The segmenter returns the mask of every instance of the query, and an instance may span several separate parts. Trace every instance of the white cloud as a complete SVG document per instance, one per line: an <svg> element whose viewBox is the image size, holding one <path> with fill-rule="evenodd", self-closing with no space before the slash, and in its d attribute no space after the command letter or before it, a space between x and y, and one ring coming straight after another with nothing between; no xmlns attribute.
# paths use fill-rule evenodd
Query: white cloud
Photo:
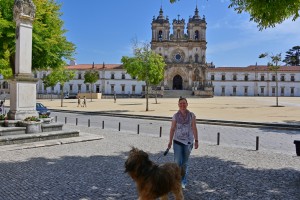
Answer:
<svg viewBox="0 0 300 200"><path fill-rule="evenodd" d="M234 41L231 40L209 46L208 53L221 52L225 52L229 50L240 49L244 47L252 46L256 45L262 47L263 44L269 43L273 42L277 44L282 44L283 47L287 44L291 44L298 45L300 40L300 21L287 20L281 24L278 24L276 27L272 28L265 29L261 31L257 28L257 25L253 22L246 21L246 19L240 20L230 23L225 23L228 22L224 19L217 23L211 28L222 30L227 30L228 32L223 34L229 34L233 32L238 33L239 36L235 37ZM293 46L287 48L291 48Z"/></svg>

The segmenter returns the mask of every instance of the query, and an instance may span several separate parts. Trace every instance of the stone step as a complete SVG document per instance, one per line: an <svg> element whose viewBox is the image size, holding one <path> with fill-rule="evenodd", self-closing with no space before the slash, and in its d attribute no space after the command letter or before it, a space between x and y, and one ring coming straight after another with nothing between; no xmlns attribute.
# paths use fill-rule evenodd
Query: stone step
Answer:
<svg viewBox="0 0 300 200"><path fill-rule="evenodd" d="M164 90L164 96L162 97L167 98L179 98L180 96L188 98L193 97L193 91L189 90Z"/></svg>
<svg viewBox="0 0 300 200"><path fill-rule="evenodd" d="M0 136L0 146L4 145L17 144L34 142L39 141L48 140L52 140L56 139L74 137L78 137L79 135L79 131L60 130L60 131L43 132L41 133L27 134L9 135L10 136L4 135L6 136ZM13 127L16 128L23 128L21 127Z"/></svg>
<svg viewBox="0 0 300 200"><path fill-rule="evenodd" d="M63 126L63 124L61 123L51 123L47 124L43 123L41 126L42 132L46 132L57 131L61 131Z"/></svg>
<svg viewBox="0 0 300 200"><path fill-rule="evenodd" d="M25 134L26 128L27 127L0 127L0 136L4 136L15 135Z"/></svg>
<svg viewBox="0 0 300 200"><path fill-rule="evenodd" d="M0 127L0 136L4 136L15 135L25 134L26 132L26 127ZM41 123L41 131L43 132L60 131L62 130L63 126L63 124L59 123L51 123L47 124L43 123L42 125Z"/></svg>

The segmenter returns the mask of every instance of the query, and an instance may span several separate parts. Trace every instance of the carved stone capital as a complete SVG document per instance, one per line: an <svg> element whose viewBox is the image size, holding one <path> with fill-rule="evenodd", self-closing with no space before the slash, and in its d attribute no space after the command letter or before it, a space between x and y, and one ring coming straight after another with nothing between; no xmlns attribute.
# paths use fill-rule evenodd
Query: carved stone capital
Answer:
<svg viewBox="0 0 300 200"><path fill-rule="evenodd" d="M27 19L32 21L33 20L35 16L36 8L32 0L15 0L14 5L14 10L13 8L14 16L14 20L17 21L19 19Z"/></svg>

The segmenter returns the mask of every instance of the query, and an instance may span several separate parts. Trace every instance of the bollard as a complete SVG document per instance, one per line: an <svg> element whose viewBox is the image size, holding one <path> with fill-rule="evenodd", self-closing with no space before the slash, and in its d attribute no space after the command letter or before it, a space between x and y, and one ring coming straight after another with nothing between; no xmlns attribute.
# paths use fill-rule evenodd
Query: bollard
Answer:
<svg viewBox="0 0 300 200"><path fill-rule="evenodd" d="M220 145L220 133L218 131L217 136L217 145Z"/></svg>
<svg viewBox="0 0 300 200"><path fill-rule="evenodd" d="M67 117L65 117L65 124L67 124Z"/></svg>
<svg viewBox="0 0 300 200"><path fill-rule="evenodd" d="M162 135L162 127L160 127L160 138Z"/></svg>
<svg viewBox="0 0 300 200"><path fill-rule="evenodd" d="M259 150L259 136L257 136L256 139L256 151Z"/></svg>
<svg viewBox="0 0 300 200"><path fill-rule="evenodd" d="M102 121L102 129L104 129L104 121Z"/></svg>
<svg viewBox="0 0 300 200"><path fill-rule="evenodd" d="M78 124L78 118L76 118L76 127Z"/></svg>
<svg viewBox="0 0 300 200"><path fill-rule="evenodd" d="M299 156L300 156L300 140L294 140L294 142L296 149L296 155Z"/></svg>
<svg viewBox="0 0 300 200"><path fill-rule="evenodd" d="M57 122L57 116L55 116L55 122Z"/></svg>
<svg viewBox="0 0 300 200"><path fill-rule="evenodd" d="M119 132L121 128L121 123L119 121Z"/></svg>
<svg viewBox="0 0 300 200"><path fill-rule="evenodd" d="M90 119L88 119L88 127L90 127Z"/></svg>
<svg viewBox="0 0 300 200"><path fill-rule="evenodd" d="M139 123L137 126L137 134L139 134Z"/></svg>

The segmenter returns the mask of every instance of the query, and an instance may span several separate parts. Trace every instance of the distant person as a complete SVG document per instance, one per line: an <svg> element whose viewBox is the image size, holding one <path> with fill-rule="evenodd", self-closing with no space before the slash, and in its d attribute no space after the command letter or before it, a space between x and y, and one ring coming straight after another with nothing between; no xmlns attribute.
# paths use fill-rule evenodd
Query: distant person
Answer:
<svg viewBox="0 0 300 200"><path fill-rule="evenodd" d="M86 100L86 96L84 96L83 99L82 107L87 107Z"/></svg>
<svg viewBox="0 0 300 200"><path fill-rule="evenodd" d="M116 97L117 99L116 95L116 92L114 92L114 103L116 103Z"/></svg>
<svg viewBox="0 0 300 200"><path fill-rule="evenodd" d="M4 109L5 97L3 101L2 99L0 102L0 110L1 114L4 114Z"/></svg>
<svg viewBox="0 0 300 200"><path fill-rule="evenodd" d="M79 95L78 98L78 103L77 107L80 107L81 103L81 100Z"/></svg>

